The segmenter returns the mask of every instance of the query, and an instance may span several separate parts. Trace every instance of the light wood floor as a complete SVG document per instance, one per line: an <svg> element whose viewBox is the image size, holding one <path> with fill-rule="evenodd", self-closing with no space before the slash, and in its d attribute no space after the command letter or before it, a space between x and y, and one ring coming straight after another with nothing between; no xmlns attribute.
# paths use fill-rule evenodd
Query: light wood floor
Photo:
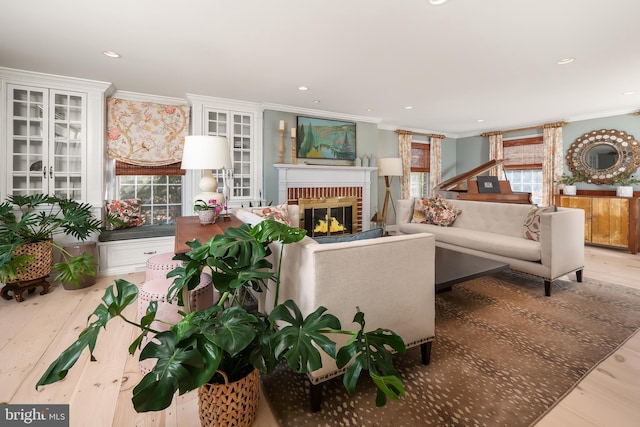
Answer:
<svg viewBox="0 0 640 427"><path fill-rule="evenodd" d="M133 409L130 401L132 389L140 378L135 357L129 357L125 349L131 341L133 328L123 322L114 322L99 340L95 353L99 362L89 363L86 353L64 381L35 390L34 385L47 367L76 337L86 324L87 317L97 305L107 286L112 283L112 278L100 278L95 286L82 290L66 291L60 286L55 286L47 296L27 295L24 303L0 300L0 402L33 404L70 403L71 426L120 426L199 426L196 392L192 392L176 399L170 408L159 413L137 414ZM606 426L640 426L640 335L636 335L591 373L546 416L538 423L537 427ZM585 277L640 288L640 256L619 251L587 247ZM266 402L262 398L255 427L277 427ZM129 281L140 284L143 279L143 272L124 276ZM130 317L136 317L132 310Z"/></svg>

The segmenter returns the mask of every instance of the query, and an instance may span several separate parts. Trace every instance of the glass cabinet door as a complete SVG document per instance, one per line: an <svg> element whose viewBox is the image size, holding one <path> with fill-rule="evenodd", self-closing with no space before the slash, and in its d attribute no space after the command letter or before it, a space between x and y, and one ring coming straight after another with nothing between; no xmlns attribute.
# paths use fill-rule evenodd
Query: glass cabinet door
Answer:
<svg viewBox="0 0 640 427"><path fill-rule="evenodd" d="M49 163L50 192L59 197L81 200L82 167L85 133L84 125L85 121L85 97L81 94L52 91L51 117Z"/></svg>
<svg viewBox="0 0 640 427"><path fill-rule="evenodd" d="M10 141L8 145L10 152L7 156L11 162L8 170L9 174L10 192L16 195L25 195L33 193L46 193L47 173L46 147L48 130L48 121L45 116L48 108L48 93L46 89L23 87L10 87L8 137Z"/></svg>
<svg viewBox="0 0 640 427"><path fill-rule="evenodd" d="M52 194L63 198L82 199L82 185L83 163L85 149L86 98L85 94L14 85L8 85L9 113L8 140L8 170L9 194L24 195L37 193Z"/></svg>

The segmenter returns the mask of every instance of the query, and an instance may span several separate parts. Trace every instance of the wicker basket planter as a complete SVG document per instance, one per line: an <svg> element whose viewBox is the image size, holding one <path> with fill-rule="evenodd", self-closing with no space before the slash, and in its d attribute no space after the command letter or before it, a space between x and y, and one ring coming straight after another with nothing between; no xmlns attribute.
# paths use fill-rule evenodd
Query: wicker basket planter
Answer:
<svg viewBox="0 0 640 427"><path fill-rule="evenodd" d="M23 282L46 277L50 274L53 262L53 247L50 242L37 242L35 243L27 243L19 246L14 253L16 255L21 255L30 254L34 256L33 260L25 271L18 274L16 278L12 280L8 280L7 283Z"/></svg>
<svg viewBox="0 0 640 427"><path fill-rule="evenodd" d="M256 417L259 398L259 371L255 368L249 375L235 382L229 383L227 376L223 372L219 371L225 380L225 384L205 384L198 389L199 413L202 427L248 427L252 425Z"/></svg>

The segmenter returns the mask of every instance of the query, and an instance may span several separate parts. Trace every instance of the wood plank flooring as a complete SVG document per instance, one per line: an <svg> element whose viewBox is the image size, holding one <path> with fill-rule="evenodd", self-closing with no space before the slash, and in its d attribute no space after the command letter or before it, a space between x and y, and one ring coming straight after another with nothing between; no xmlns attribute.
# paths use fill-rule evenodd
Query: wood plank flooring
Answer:
<svg viewBox="0 0 640 427"><path fill-rule="evenodd" d="M88 355L84 355L64 381L35 390L34 385L46 368L73 340L86 324L87 317L98 304L106 287L112 283L113 277L98 278L98 283L90 288L67 291L56 284L48 295L26 294L24 303L0 299L0 402L17 403L70 403L71 426L83 427L88 426L147 426L162 427L199 425L196 392L189 393L176 399L170 408L158 413L137 414L130 403L132 389L140 378L136 358L128 356L125 350L135 330L123 322L114 322L99 341L95 352L98 362L89 363ZM640 335L636 334L611 356L604 361L538 423L536 427L597 426L640 426ZM640 288L640 255L632 255L627 252L586 246L585 277ZM266 400L262 397L255 427L277 427ZM144 273L135 273L123 277L134 283L142 283ZM131 306L130 317L136 316Z"/></svg>

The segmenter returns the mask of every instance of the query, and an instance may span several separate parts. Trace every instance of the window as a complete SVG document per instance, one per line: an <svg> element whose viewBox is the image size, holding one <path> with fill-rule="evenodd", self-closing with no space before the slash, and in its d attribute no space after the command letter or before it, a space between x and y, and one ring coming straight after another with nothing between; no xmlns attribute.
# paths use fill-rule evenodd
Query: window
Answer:
<svg viewBox="0 0 640 427"><path fill-rule="evenodd" d="M503 141L504 163L505 174L510 183L512 191L517 192L527 192L532 193L532 199L534 204L540 204L542 200L542 184L543 140L542 136L513 139Z"/></svg>
<svg viewBox="0 0 640 427"><path fill-rule="evenodd" d="M412 142L411 153L410 195L411 198L424 197L429 197L429 186L430 146L428 143L420 142Z"/></svg>
<svg viewBox="0 0 640 427"><path fill-rule="evenodd" d="M133 176L122 176L118 177L119 199L141 198L141 212L145 218L145 225L174 224L177 217L181 216L182 206L182 176L152 175L148 176L144 175L137 175Z"/></svg>

